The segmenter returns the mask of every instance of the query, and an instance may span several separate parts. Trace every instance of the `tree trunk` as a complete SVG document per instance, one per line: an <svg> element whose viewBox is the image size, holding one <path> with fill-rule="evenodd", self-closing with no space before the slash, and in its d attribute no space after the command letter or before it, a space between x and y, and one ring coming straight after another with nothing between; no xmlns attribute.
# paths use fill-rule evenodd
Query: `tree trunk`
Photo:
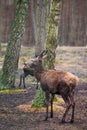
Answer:
<svg viewBox="0 0 87 130"><path fill-rule="evenodd" d="M1 21L0 19L1 24L0 22L1 26L1 31L0 29L1 35L1 42L3 43L7 43L8 38L10 33L10 27L12 23L14 15L14 6L15 0L0 0L0 14L1 16L0 17Z"/></svg>
<svg viewBox="0 0 87 130"><path fill-rule="evenodd" d="M59 43L60 45L64 45L69 46L67 45L74 46L82 46L87 45L87 0L62 0L62 4L61 17L59 31Z"/></svg>
<svg viewBox="0 0 87 130"><path fill-rule="evenodd" d="M51 0L42 0L44 1L38 0L34 0L34 23L35 37L35 55L41 54L40 53L41 51L46 48L46 42L47 28L48 19L50 8L49 10L50 6Z"/></svg>
<svg viewBox="0 0 87 130"><path fill-rule="evenodd" d="M55 52L58 44L57 35L58 37L58 21L60 14L60 0L59 2L55 0L52 1L51 11L49 19L49 26L48 33L47 37L46 48L48 51L45 63L46 69L54 69L54 66L56 54Z"/></svg>
<svg viewBox="0 0 87 130"><path fill-rule="evenodd" d="M3 66L3 70L2 81L4 85L9 85L7 86L13 87L15 83L15 75L18 68L18 64L19 56L21 45L21 39L24 32L26 18L28 6L29 0L17 0L16 2L16 6L14 20L12 25L10 37L8 41L8 44L6 53L4 62Z"/></svg>
<svg viewBox="0 0 87 130"><path fill-rule="evenodd" d="M28 47L31 46L33 46L31 47L35 46L35 40L34 33L34 29L33 16L33 4L32 0L31 0L29 5L28 8L28 14L26 22L25 31L23 41L23 45L28 46Z"/></svg>

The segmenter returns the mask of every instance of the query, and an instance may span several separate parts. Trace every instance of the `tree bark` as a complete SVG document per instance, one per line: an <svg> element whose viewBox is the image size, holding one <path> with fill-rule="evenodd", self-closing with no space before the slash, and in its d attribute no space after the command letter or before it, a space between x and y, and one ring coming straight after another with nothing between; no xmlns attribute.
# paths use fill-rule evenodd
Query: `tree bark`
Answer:
<svg viewBox="0 0 87 130"><path fill-rule="evenodd" d="M33 16L33 4L32 0L31 0L29 5L28 8L28 14L26 22L25 31L23 41L23 45L25 46L29 46L27 47L31 46L31 47L35 46L35 40L34 33L34 29Z"/></svg>
<svg viewBox="0 0 87 130"><path fill-rule="evenodd" d="M59 28L59 34L58 32L59 36L58 37L59 41L59 45L64 45L69 46L67 45L74 46L83 46L87 45L87 0L76 0L78 1L74 0L62 0L62 4L61 17Z"/></svg>
<svg viewBox="0 0 87 130"><path fill-rule="evenodd" d="M15 84L15 78L16 72L18 68L19 55L21 46L21 39L24 32L25 27L25 23L26 19L28 6L29 0L17 0L16 3L15 14L14 19L11 30L10 37L8 41L8 44L6 53L4 62L3 66L3 70L2 81L4 85L9 85L7 86L13 87Z"/></svg>
<svg viewBox="0 0 87 130"><path fill-rule="evenodd" d="M0 12L1 16L0 17L1 21L0 25L1 23L1 31L0 29L1 35L1 42L3 43L7 43L8 38L10 33L10 29L12 29L10 27L12 23L14 15L14 8L15 0L10 1L12 0L0 0Z"/></svg>
<svg viewBox="0 0 87 130"><path fill-rule="evenodd" d="M35 55L41 54L40 53L41 51L46 48L46 41L47 29L48 19L50 8L49 10L50 6L51 0L42 0L44 1L38 0L34 0L34 11L33 15L34 21L34 26L35 34L34 32L35 36Z"/></svg>

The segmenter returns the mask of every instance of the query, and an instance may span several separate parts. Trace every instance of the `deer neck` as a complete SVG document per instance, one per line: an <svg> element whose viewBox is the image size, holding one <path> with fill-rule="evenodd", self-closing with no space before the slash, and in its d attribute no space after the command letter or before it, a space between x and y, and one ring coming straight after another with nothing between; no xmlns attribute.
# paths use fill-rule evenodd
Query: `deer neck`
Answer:
<svg viewBox="0 0 87 130"><path fill-rule="evenodd" d="M42 65L39 65L35 70L35 76L38 81L40 81L41 77L42 72L43 74L44 68Z"/></svg>

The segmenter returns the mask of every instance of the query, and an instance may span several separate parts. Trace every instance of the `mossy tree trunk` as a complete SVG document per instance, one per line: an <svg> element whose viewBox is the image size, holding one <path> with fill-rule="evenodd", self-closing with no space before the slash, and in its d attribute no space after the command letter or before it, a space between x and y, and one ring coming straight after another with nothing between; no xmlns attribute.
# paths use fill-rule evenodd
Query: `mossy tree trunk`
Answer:
<svg viewBox="0 0 87 130"><path fill-rule="evenodd" d="M47 37L46 48L48 51L47 56L45 62L46 69L54 69L55 58L56 56L56 51L55 53L58 43L57 39L58 35L58 21L60 14L60 0L53 0L52 2L51 11L49 19L49 26L48 33Z"/></svg>
<svg viewBox="0 0 87 130"><path fill-rule="evenodd" d="M11 30L10 36L8 42L8 44L5 57L3 67L2 82L4 85L8 85L9 87L13 87L15 84L15 78L16 72L18 68L19 55L21 46L21 39L23 35L25 27L25 23L26 19L28 6L29 0L16 0L15 11L14 19Z"/></svg>

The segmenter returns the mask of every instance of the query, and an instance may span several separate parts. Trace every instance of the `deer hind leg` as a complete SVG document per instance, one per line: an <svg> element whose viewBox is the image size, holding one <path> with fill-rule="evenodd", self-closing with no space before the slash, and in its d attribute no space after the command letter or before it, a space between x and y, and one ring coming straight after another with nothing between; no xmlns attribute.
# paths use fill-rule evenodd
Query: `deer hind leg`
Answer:
<svg viewBox="0 0 87 130"><path fill-rule="evenodd" d="M50 117L53 118L53 106L54 94L51 94L51 110Z"/></svg>
<svg viewBox="0 0 87 130"><path fill-rule="evenodd" d="M64 115L63 115L61 123L65 123L65 121L66 115L67 115L70 108L72 104L71 104L69 96L68 97L66 96L62 96L66 104L66 109Z"/></svg>
<svg viewBox="0 0 87 130"><path fill-rule="evenodd" d="M72 106L72 113L70 123L73 123L74 121L74 115L75 107L74 96L74 92L72 92L70 96L70 98Z"/></svg>
<svg viewBox="0 0 87 130"><path fill-rule="evenodd" d="M37 80L36 89L38 89L39 85L38 84L39 80L38 82Z"/></svg>

